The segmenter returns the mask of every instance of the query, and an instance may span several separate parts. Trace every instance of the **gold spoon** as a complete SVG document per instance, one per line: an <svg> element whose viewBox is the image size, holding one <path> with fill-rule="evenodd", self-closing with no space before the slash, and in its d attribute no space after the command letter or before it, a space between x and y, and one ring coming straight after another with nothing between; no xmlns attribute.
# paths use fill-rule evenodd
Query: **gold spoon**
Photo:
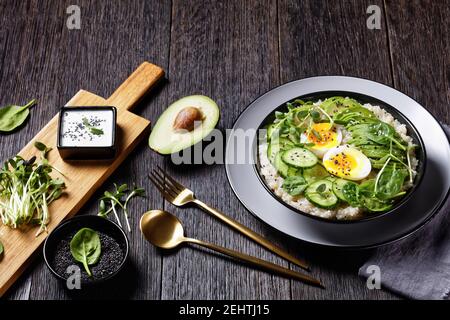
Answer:
<svg viewBox="0 0 450 320"><path fill-rule="evenodd" d="M172 249L183 243L191 243L196 244L221 253L237 259L280 274L284 276L292 278L320 287L324 288L322 284L317 280L313 278L258 258L213 244L190 238L185 238L183 227L181 221L175 216L165 211L159 210L152 210L143 214L140 221L140 229L145 238L151 243L157 247L164 249Z"/></svg>

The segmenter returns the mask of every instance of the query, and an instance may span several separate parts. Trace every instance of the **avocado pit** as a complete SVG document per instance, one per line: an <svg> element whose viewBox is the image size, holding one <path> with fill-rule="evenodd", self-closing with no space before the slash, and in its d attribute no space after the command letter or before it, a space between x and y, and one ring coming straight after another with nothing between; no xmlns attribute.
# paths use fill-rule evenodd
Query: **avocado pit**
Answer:
<svg viewBox="0 0 450 320"><path fill-rule="evenodd" d="M183 130L192 131L198 123L203 121L204 117L202 113L199 108L191 106L190 106L183 108L177 115L173 124L173 128L176 130Z"/></svg>

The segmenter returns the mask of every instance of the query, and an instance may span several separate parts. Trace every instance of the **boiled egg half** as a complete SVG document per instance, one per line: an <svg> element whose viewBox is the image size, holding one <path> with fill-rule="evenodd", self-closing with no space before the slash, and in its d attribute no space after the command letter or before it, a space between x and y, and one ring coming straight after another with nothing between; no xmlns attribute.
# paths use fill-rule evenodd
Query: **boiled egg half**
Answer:
<svg viewBox="0 0 450 320"><path fill-rule="evenodd" d="M323 164L327 171L333 175L349 180L357 181L366 178L370 173L372 168L370 160L360 151L347 145L343 145L331 149L327 151L323 158Z"/></svg>
<svg viewBox="0 0 450 320"><path fill-rule="evenodd" d="M310 132L306 132L301 135L301 142L306 143L315 144L312 146L308 147L314 154L320 158L322 158L327 151L335 147L339 146L342 140L342 134L341 130L337 127L329 123L316 123L312 125Z"/></svg>

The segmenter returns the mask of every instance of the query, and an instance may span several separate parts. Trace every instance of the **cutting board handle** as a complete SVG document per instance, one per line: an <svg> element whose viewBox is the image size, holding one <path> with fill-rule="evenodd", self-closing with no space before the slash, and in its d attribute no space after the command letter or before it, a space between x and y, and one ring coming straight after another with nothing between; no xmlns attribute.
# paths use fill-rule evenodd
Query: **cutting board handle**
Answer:
<svg viewBox="0 0 450 320"><path fill-rule="evenodd" d="M164 75L164 70L157 66L148 62L144 62L125 80L107 100L108 105L114 106L118 109L127 110L131 110L145 95Z"/></svg>

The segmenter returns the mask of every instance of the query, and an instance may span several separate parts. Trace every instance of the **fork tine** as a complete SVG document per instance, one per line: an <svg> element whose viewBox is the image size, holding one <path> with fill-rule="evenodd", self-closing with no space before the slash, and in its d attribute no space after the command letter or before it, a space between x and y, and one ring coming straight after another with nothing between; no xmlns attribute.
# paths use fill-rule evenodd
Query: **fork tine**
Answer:
<svg viewBox="0 0 450 320"><path fill-rule="evenodd" d="M163 196L164 198L170 202L173 200L173 196L166 192L165 190L156 179L149 174L148 177L150 180L160 192Z"/></svg>
<svg viewBox="0 0 450 320"><path fill-rule="evenodd" d="M167 175L164 175L164 176L159 172L157 170L153 170L155 177L159 177L159 180L163 182L162 184L166 187L177 196L184 188L181 190L180 190L173 185L167 178L166 180Z"/></svg>
<svg viewBox="0 0 450 320"><path fill-rule="evenodd" d="M176 198L179 192L173 189L173 187L167 183L167 182L157 171L153 170L153 177L160 185L165 191L165 192L169 194L174 198Z"/></svg>
<svg viewBox="0 0 450 320"><path fill-rule="evenodd" d="M167 174L167 172L162 169L159 165L156 166L160 169L159 170L163 172L164 176L168 178L168 179L173 185L179 189L179 191L182 191L186 188L183 185L178 182L173 178Z"/></svg>
<svg viewBox="0 0 450 320"><path fill-rule="evenodd" d="M148 177L155 187L163 194L165 193L163 186L161 186L161 184L149 174L148 173Z"/></svg>

